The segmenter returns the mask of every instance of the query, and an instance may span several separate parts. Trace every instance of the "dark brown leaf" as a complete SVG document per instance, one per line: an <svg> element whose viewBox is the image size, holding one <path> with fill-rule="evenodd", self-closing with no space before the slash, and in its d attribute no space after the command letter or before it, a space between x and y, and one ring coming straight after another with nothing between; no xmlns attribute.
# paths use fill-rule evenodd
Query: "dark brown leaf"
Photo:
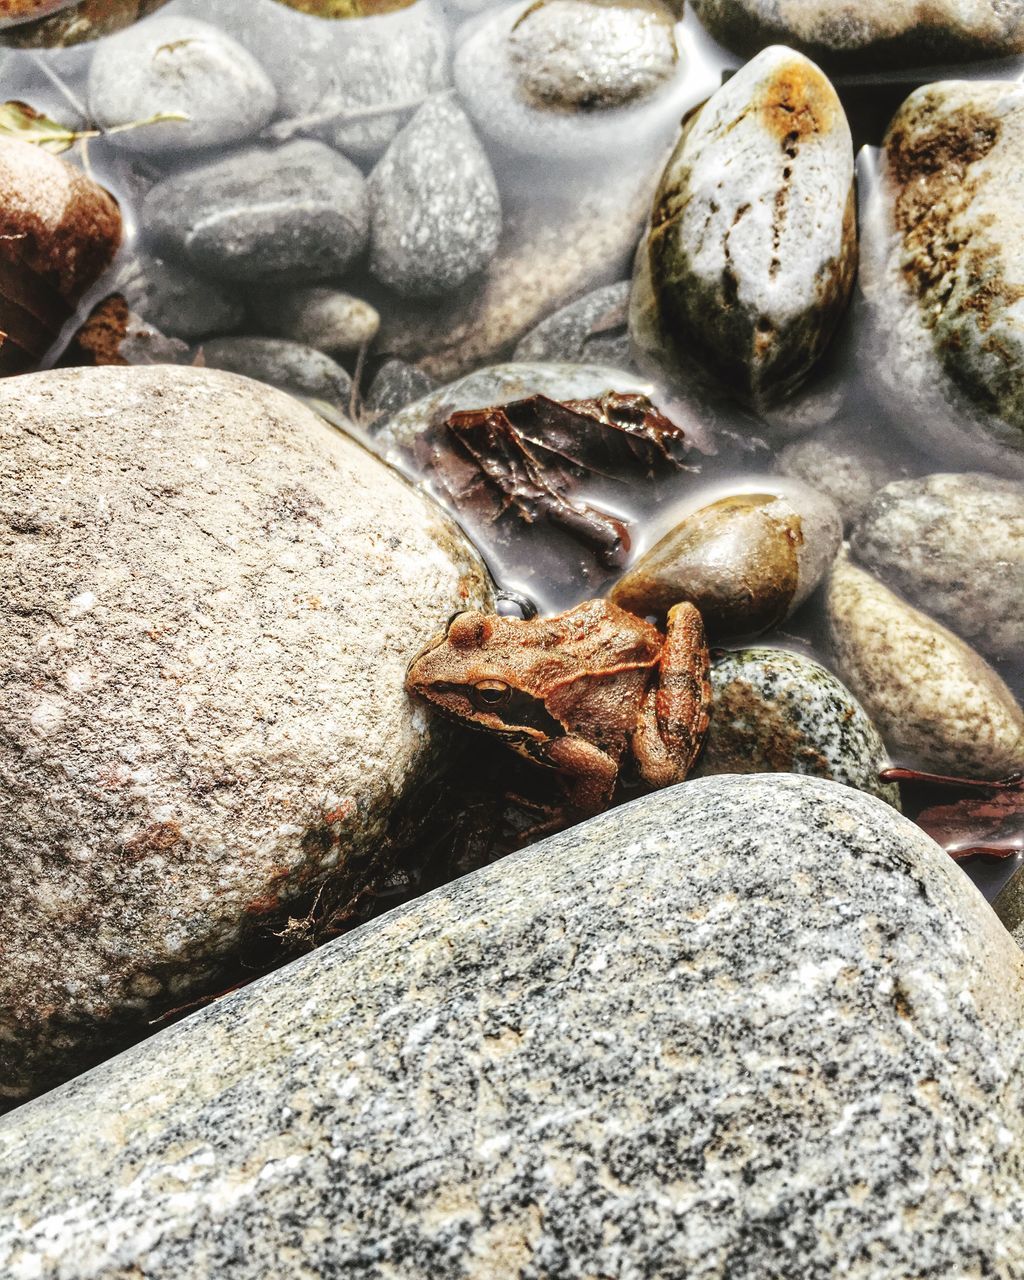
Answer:
<svg viewBox="0 0 1024 1280"><path fill-rule="evenodd" d="M610 513L573 498L572 490L590 475L621 481L649 478L682 465L688 447L683 430L667 419L642 395L607 392L594 399L560 402L538 395L500 406L459 412L419 436L413 451L416 463L457 511L493 525L510 517L527 526L546 519L597 551L602 563L611 567L621 562L631 543L627 523Z"/></svg>
<svg viewBox="0 0 1024 1280"><path fill-rule="evenodd" d="M998 781L979 781L919 773L913 770L889 769L882 775L886 780L935 785L950 789L966 790L974 793L954 802L922 808L914 821L956 860L978 854L1004 858L1024 851L1024 777L1018 774Z"/></svg>

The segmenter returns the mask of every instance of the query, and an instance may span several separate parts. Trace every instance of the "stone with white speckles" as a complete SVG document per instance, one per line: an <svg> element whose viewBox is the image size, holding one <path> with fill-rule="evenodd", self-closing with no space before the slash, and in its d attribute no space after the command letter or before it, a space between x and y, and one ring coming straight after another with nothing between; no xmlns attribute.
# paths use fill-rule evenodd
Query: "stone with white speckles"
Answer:
<svg viewBox="0 0 1024 1280"><path fill-rule="evenodd" d="M437 95L423 104L390 146L367 180L371 213L370 268L377 280L404 296L429 297L452 292L485 269L497 250L502 224L498 189L489 161L466 116L450 95Z"/></svg>
<svg viewBox="0 0 1024 1280"><path fill-rule="evenodd" d="M1021 1280L1024 1254L1024 958L967 878L928 837L877 799L819 779L781 776L697 779L608 813L407 906L226 999L0 1123L0 1274L71 1280L263 1279L283 1273L381 1280L547 1280L552 1277L922 1280L978 1275Z"/></svg>
<svg viewBox="0 0 1024 1280"><path fill-rule="evenodd" d="M933 474L890 484L876 494L853 534L850 545L856 558L878 576L969 641L994 657L1013 659L1024 653L1024 483L981 473Z"/></svg>
<svg viewBox="0 0 1024 1280"><path fill-rule="evenodd" d="M148 1020L234 982L239 955L256 935L272 946L272 933L322 882L343 898L378 876L396 806L437 754L402 687L408 660L465 599L490 599L479 560L440 512L369 455L288 396L226 373L194 368L138 367L57 371L0 382L0 538L5 560L0 656L0 1106L24 1099L151 1031Z"/></svg>
<svg viewBox="0 0 1024 1280"><path fill-rule="evenodd" d="M1024 713L1001 678L978 653L942 625L901 598L844 554L835 563L827 590L826 609L837 670L879 728L896 762L944 774L981 778L1001 778L1024 765Z"/></svg>
<svg viewBox="0 0 1024 1280"><path fill-rule="evenodd" d="M847 306L857 266L853 149L849 127L837 92L817 66L791 49L773 47L763 51L722 86L686 125L664 172L655 198L646 252L640 255L632 327L639 336L648 325L640 311L651 306L656 314L650 325L658 334L669 365L677 364L681 373L704 377L762 412L797 389L825 351ZM650 294L643 278L649 272Z"/></svg>
<svg viewBox="0 0 1024 1280"><path fill-rule="evenodd" d="M725 652L712 663L713 713L707 737L694 777L736 773L798 773L826 778L869 792L897 808L901 807L897 785L880 781L878 774L890 765L879 733L850 691L825 666L800 653L765 647L753 647Z"/></svg>

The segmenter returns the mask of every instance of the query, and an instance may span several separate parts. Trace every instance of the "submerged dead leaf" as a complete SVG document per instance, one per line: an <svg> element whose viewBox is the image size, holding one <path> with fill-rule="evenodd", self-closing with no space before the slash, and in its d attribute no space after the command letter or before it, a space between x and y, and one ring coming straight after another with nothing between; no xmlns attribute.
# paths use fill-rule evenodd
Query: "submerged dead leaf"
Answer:
<svg viewBox="0 0 1024 1280"><path fill-rule="evenodd" d="M1018 775L992 782L966 780L901 769L889 769L882 774L886 780L928 784L969 791L974 793L951 803L926 807L917 814L916 823L956 860L976 855L1004 858L1024 852L1024 776Z"/></svg>
<svg viewBox="0 0 1024 1280"><path fill-rule="evenodd" d="M16 99L0 103L0 136L10 137L36 145L53 154L62 154L80 141L123 132L170 121L187 122L190 118L182 112L159 112L147 118L104 129L75 130L65 127L29 105Z"/></svg>
<svg viewBox="0 0 1024 1280"><path fill-rule="evenodd" d="M412 450L418 467L459 513L495 525L509 517L525 526L545 519L594 549L605 566L620 565L630 545L628 523L599 507L573 499L573 489L588 476L621 481L649 478L684 465L682 460L689 447L683 430L666 418L644 395L607 392L596 398L561 402L539 395L495 407L456 412L445 421L420 434Z"/></svg>

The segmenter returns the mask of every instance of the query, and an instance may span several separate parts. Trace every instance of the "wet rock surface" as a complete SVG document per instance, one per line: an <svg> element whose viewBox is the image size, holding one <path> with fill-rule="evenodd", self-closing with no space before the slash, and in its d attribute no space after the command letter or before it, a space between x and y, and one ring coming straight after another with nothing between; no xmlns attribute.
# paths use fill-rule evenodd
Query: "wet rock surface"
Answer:
<svg viewBox="0 0 1024 1280"><path fill-rule="evenodd" d="M881 179L864 221L861 285L874 319L876 348L869 358L884 392L894 406L894 420L915 444L957 464L1024 476L1024 257L1017 233L1018 213L1024 193L1024 87L1015 82L951 81L925 86L910 96L892 120L883 147Z"/></svg>
<svg viewBox="0 0 1024 1280"><path fill-rule="evenodd" d="M150 255L140 255L117 274L117 287L131 309L167 335L188 341L213 333L229 331L238 327L246 314L242 301L215 281L207 280L176 264Z"/></svg>
<svg viewBox="0 0 1024 1280"><path fill-rule="evenodd" d="M849 690L821 664L800 653L765 647L753 647L727 652L713 662L711 676L714 693L713 716L704 748L693 777L729 774L786 773L823 777L866 792L900 808L897 786L880 781L878 774L890 764L879 732Z"/></svg>
<svg viewBox="0 0 1024 1280"><path fill-rule="evenodd" d="M453 292L487 267L498 247L502 221L498 190L488 159L464 113L449 94L428 100L394 140L368 180L368 194L371 212L370 267L375 278L403 296L429 297Z"/></svg>
<svg viewBox="0 0 1024 1280"><path fill-rule="evenodd" d="M227 999L0 1123L0 1269L79 1280L118 1275L264 1277L293 1255L312 1276L347 1270L371 1280L420 1277L729 1275L730 1280L982 1274L1015 1277L1022 1233L1020 1190L1024 1063L1024 959L980 896L935 844L878 800L815 778L698 779L609 813L420 900Z"/></svg>
<svg viewBox="0 0 1024 1280"><path fill-rule="evenodd" d="M800 483L789 483L778 493L743 493L724 497L690 514L638 560L616 584L610 596L616 604L640 616L655 614L664 616L673 604L686 599L698 608L711 637L743 636L762 632L786 619L800 607L822 580L839 550L843 530L838 512L828 499Z"/></svg>
<svg viewBox="0 0 1024 1280"><path fill-rule="evenodd" d="M516 346L514 357L516 361L551 361L608 364L619 367L628 367L631 358L627 329L630 282L622 281L593 290L549 315L525 335Z"/></svg>
<svg viewBox="0 0 1024 1280"><path fill-rule="evenodd" d="M364 178L352 162L318 141L300 140L277 147L262 146L237 151L222 159L172 175L155 185L144 200L143 215L153 240L184 256L197 269L228 280L299 283L341 275L365 247L368 234L368 210Z"/></svg>
<svg viewBox="0 0 1024 1280"><path fill-rule="evenodd" d="M122 238L122 220L115 200L101 187L63 159L34 145L0 136L0 263L3 273L3 341L0 345L0 375L32 369L58 336L73 306L111 264Z"/></svg>
<svg viewBox="0 0 1024 1280"><path fill-rule="evenodd" d="M26 7L20 11L17 24L0 28L0 43L28 48L61 48L91 41L118 31L161 9L168 0L59 0L44 0L37 6L39 12L48 15L29 21L23 21L33 0L26 0Z"/></svg>
<svg viewBox="0 0 1024 1280"><path fill-rule="evenodd" d="M734 75L687 124L664 172L655 198L645 260L639 270L649 270L656 327L672 362L689 376L714 380L730 394L761 410L796 390L825 350L848 302L857 262L851 135L842 106L831 84L814 64L791 50L777 47L765 50Z"/></svg>
<svg viewBox="0 0 1024 1280"><path fill-rule="evenodd" d="M843 421L819 430L807 438L794 441L784 447L778 455L779 470L784 474L803 481L831 499L842 514L845 526L849 528L855 523L880 489L890 482L903 476L915 461L900 455L891 436L864 430L860 423Z"/></svg>
<svg viewBox="0 0 1024 1280"><path fill-rule="evenodd" d="M980 649L997 658L1018 658L1024 650L1024 484L981 473L934 474L887 485L870 503L852 535L851 546L854 556L877 576Z"/></svg>
<svg viewBox="0 0 1024 1280"><path fill-rule="evenodd" d="M395 809L432 756L431 742L401 689L408 659L454 609L488 597L478 559L438 511L386 468L287 396L228 374L184 368L103 369L43 374L1 382L2 525L6 559L0 759L0 935L5 940L0 995L0 1097L8 1105L50 1086L151 1030L148 1020L228 984L222 976L253 929L279 928L282 909L329 882L344 895L377 875Z"/></svg>
<svg viewBox="0 0 1024 1280"><path fill-rule="evenodd" d="M380 328L380 316L372 306L362 299L335 289L314 286L289 289L274 286L266 289L251 291L249 295L250 306L257 317L270 331L290 340L306 344L328 353L352 352L371 342Z"/></svg>
<svg viewBox="0 0 1024 1280"><path fill-rule="evenodd" d="M1001 678L976 651L925 613L913 607L845 556L837 560L830 579L826 607L837 671L881 731L896 762L948 775L998 779L1019 769L1024 755L1024 713Z"/></svg>
<svg viewBox="0 0 1024 1280"><path fill-rule="evenodd" d="M1017 0L936 0L924 6L914 0L859 0L854 4L833 4L826 0L692 0L694 10L716 39L748 57L774 42L790 45L831 66L876 70L880 64L903 66L1002 57L1024 52L1024 4Z"/></svg>
<svg viewBox="0 0 1024 1280"><path fill-rule="evenodd" d="M352 392L352 380L347 370L320 350L290 340L246 336L211 339L200 347L202 361L206 366L239 374L301 394L324 399L347 406Z"/></svg>
<svg viewBox="0 0 1024 1280"><path fill-rule="evenodd" d="M164 112L180 113L185 119L156 124L118 134L119 145L149 153L190 151L249 139L269 121L277 105L277 92L261 65L218 27L188 17L158 16L144 24L132 27L102 42L92 60L89 79L89 105L100 126L118 126Z"/></svg>

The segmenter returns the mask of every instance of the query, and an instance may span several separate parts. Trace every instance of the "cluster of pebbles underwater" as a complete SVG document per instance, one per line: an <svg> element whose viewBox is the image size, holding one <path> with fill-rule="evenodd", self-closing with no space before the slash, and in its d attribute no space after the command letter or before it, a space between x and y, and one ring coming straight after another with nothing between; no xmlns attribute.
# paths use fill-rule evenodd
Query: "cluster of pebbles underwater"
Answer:
<svg viewBox="0 0 1024 1280"><path fill-rule="evenodd" d="M1024 1280L1024 763L1024 0L415 0L0 0L0 1107L0 1276L7 1280L319 1277L600 1280ZM653 661L662 683L639 704Z"/></svg>

